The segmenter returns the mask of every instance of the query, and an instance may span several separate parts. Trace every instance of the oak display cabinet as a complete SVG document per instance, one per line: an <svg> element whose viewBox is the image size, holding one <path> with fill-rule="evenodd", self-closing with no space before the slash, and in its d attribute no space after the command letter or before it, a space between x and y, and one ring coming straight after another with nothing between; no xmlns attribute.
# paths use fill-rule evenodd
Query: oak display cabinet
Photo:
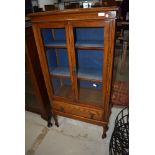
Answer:
<svg viewBox="0 0 155 155"><path fill-rule="evenodd" d="M54 116L59 115L99 125L104 127L102 138L106 137L106 133L111 109L110 99L111 91L112 72L114 52L115 24L117 7L100 7L98 8L76 9L71 9L60 11L52 11L29 14L31 19L40 62L48 94L52 108L51 111ZM56 123L58 125L57 120Z"/></svg>

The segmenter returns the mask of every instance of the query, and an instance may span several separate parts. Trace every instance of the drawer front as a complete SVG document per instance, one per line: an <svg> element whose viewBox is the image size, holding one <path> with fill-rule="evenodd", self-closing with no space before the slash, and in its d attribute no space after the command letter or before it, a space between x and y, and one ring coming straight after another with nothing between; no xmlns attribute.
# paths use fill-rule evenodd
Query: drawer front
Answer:
<svg viewBox="0 0 155 155"><path fill-rule="evenodd" d="M100 122L103 118L103 111L101 110L90 108L80 106L66 103L62 102L54 101L53 104L53 109L64 113L68 113L70 114L79 116L87 118L96 120L100 120Z"/></svg>

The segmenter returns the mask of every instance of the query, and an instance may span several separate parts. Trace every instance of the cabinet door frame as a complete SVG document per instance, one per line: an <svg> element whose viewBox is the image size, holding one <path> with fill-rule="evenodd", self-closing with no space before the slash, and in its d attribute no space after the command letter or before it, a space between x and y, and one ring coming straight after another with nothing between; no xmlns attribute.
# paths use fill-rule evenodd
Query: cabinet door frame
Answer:
<svg viewBox="0 0 155 155"><path fill-rule="evenodd" d="M108 38L107 39L106 37L105 39L105 35L108 37L107 32L106 31L109 30L107 25L104 20L85 20L83 21L69 21L68 24L70 36L69 35L70 39L69 38L70 42L71 47L72 46L70 50L71 52L72 50L72 66L74 66L74 68L76 68L76 62L75 49L74 36L73 29L76 27L88 27L92 28L95 27L102 28L104 29L104 40L106 39L107 41L106 42L108 42ZM85 104L84 102L80 102L78 99L79 94L78 91L78 86L77 81L78 81L76 69L73 69L74 71L72 72L74 72L73 76L74 80L74 87L76 103L81 104L87 106L93 107L95 106L103 109L104 107L104 103L106 95L102 95L102 104L101 106L97 106L94 104L88 104L90 103ZM104 57L105 57L103 54L103 60L104 62L102 68L102 93L104 94L106 92L104 86L104 82L106 82L105 76L103 76L107 73L105 72L104 71L105 67L104 67L106 63ZM103 52L104 53L105 53L104 49ZM105 42L104 44L105 47ZM106 30L105 29L106 27Z"/></svg>
<svg viewBox="0 0 155 155"><path fill-rule="evenodd" d="M36 44L38 51L38 53L42 70L45 82L46 87L47 89L48 95L50 99L51 105L52 103L53 100L71 101L67 98L66 98L59 96L55 96L54 94L52 85L51 80L52 76L49 71L48 66L46 55L46 50L45 52L43 40L41 33L41 28L64 28L66 33L66 23L64 22L59 22L55 23L50 22L52 23L46 22L48 23L37 23L33 24L33 28ZM68 42L67 33L66 36L66 47L68 56L68 60L70 73L70 77L69 79L71 80L72 94L73 98L71 99L73 100L75 95L74 94L73 82L72 67L70 53L68 50L69 43Z"/></svg>

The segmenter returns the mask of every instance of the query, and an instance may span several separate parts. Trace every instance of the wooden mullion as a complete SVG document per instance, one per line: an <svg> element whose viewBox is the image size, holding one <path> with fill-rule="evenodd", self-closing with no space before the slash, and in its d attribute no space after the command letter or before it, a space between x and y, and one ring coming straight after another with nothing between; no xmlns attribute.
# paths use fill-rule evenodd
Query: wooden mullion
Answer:
<svg viewBox="0 0 155 155"><path fill-rule="evenodd" d="M78 89L77 80L76 65L75 51L74 42L74 38L73 29L72 25L68 22L66 26L66 32L67 44L68 54L69 60L70 74L72 82L72 89L74 96L74 100L76 100L77 102L78 98Z"/></svg>

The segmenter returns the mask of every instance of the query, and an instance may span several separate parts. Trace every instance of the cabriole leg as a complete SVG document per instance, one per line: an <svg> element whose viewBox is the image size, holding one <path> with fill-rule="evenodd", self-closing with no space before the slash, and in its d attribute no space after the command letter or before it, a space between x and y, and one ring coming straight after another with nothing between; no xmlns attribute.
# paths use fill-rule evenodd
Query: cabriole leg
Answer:
<svg viewBox="0 0 155 155"><path fill-rule="evenodd" d="M106 133L108 129L108 125L103 125L103 132L102 137L103 139L106 138L107 134L106 136Z"/></svg>
<svg viewBox="0 0 155 155"><path fill-rule="evenodd" d="M51 115L48 119L47 125L48 127L52 127L51 119Z"/></svg>
<svg viewBox="0 0 155 155"><path fill-rule="evenodd" d="M56 126L59 127L59 125L57 117L54 113L53 116L55 123Z"/></svg>

